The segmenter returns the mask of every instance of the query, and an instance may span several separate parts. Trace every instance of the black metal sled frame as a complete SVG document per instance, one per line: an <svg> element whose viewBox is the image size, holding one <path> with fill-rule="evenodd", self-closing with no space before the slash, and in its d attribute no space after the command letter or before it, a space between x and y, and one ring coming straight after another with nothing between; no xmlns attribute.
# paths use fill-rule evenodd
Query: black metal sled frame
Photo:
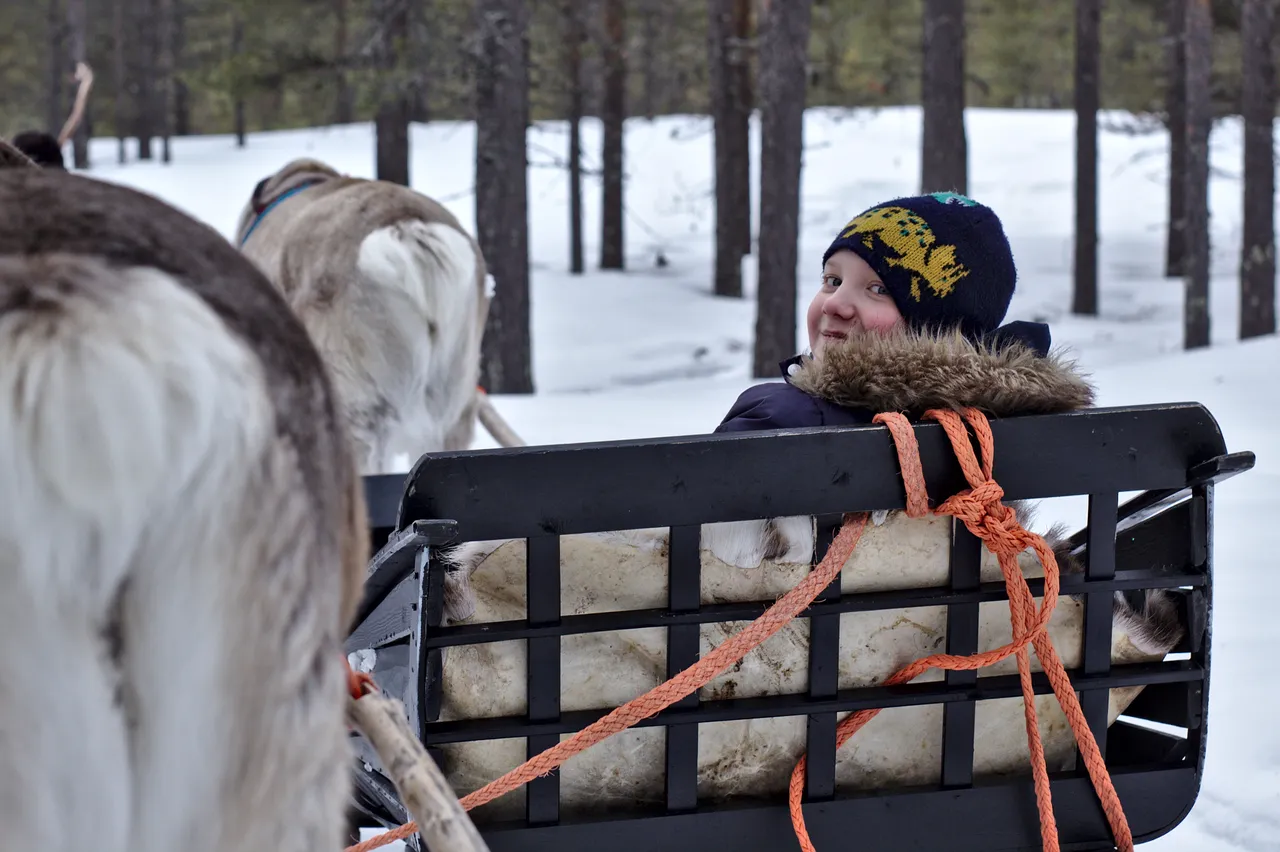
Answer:
<svg viewBox="0 0 1280 852"><path fill-rule="evenodd" d="M830 428L463 452L423 456L409 476L365 480L378 546L348 650L377 649L375 677L383 689L405 701L411 721L426 745L526 736L530 757L608 711L560 712L560 637L577 633L666 626L669 677L697 660L700 623L756 618L772 601L700 606L699 524L800 514L818 516L820 557L844 512L905 508L894 445L883 427ZM954 521L949 587L841 595L838 581L801 616L811 619L808 693L700 703L696 693L641 724L666 728L666 806L607 818L560 819L557 772L528 784L524 821L480 826L491 850L619 850L788 849L796 846L785 801L701 802L696 794L697 722L807 715L806 824L818 849L843 849L853 836L860 851L923 849L962 852L1039 849L1038 818L1030 776L976 781L973 776L975 701L1020 695L1017 676L977 678L974 672L949 672L944 682L837 690L839 613L919 606L948 606L946 649L959 655L977 652L979 603L1006 599L1003 583L979 583L980 541ZM1204 759L1211 630L1213 495L1215 483L1253 467L1253 453L1228 453L1218 425L1203 405L1184 403L993 420L996 478L1010 500L1088 495L1088 525L1072 539L1087 571L1062 577L1062 593L1084 596L1082 667L1069 672L1138 842L1154 839L1179 825L1197 799ZM667 608L561 617L559 594L559 535L669 526L669 604ZM944 703L941 784L925 787L836 794L836 715L853 709ZM443 573L433 561L434 549L464 541L527 539L527 620L441 627ZM513 639L528 642L527 715L437 723L442 648ZM1158 663L1111 666L1112 595L1158 588L1179 591L1188 635L1172 658ZM1051 777L1062 848L1075 850L1115 848L1083 768ZM408 818L366 744L360 739L356 805L365 824L398 825ZM929 494L934 504L967 486L940 425L915 426ZM1108 688L1147 685L1117 723L1106 728ZM1036 692L1050 692L1043 674L1035 676ZM1120 507L1121 492L1141 492Z"/></svg>

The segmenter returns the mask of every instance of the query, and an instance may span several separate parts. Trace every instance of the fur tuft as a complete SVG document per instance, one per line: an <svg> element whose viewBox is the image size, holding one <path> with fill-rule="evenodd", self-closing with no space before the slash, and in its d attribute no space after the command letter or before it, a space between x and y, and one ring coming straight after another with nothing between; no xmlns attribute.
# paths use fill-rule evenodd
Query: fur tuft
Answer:
<svg viewBox="0 0 1280 852"><path fill-rule="evenodd" d="M467 415L477 382L479 335L476 254L468 237L446 223L407 220L373 231L360 242L356 263L357 273L369 286L351 292L348 300L353 306L340 318L349 325L346 333L379 342L379 355L362 354L325 335L321 346L337 364L366 370L359 387L340 370L339 386L353 413L357 437L369 446L368 472L386 472L393 466L393 454L405 454L414 460L423 453L445 449L450 425L474 417ZM312 319L316 325L340 321L337 315Z"/></svg>
<svg viewBox="0 0 1280 852"><path fill-rule="evenodd" d="M1137 599L1132 604L1125 593L1117 592L1113 599L1113 619L1117 628L1127 632L1133 645L1145 654L1163 654L1171 652L1184 637L1186 630L1178 607L1170 593L1165 590L1139 590L1132 594Z"/></svg>
<svg viewBox="0 0 1280 852"><path fill-rule="evenodd" d="M387 288L403 292L411 301L425 322L431 337L437 337L441 325L460 326L475 312L478 294L474 285L476 274L476 257L469 240L458 230L442 223L409 220L371 232L360 244L356 267L363 274Z"/></svg>
<svg viewBox="0 0 1280 852"><path fill-rule="evenodd" d="M916 418L931 408L977 407L991 417L1055 413L1087 407L1093 403L1094 390L1061 353L1042 358L1021 344L997 350L975 345L956 332L936 334L907 330L885 335L856 335L839 345L826 347L820 357L806 360L791 381L799 389L844 406L869 408L878 411L900 411Z"/></svg>

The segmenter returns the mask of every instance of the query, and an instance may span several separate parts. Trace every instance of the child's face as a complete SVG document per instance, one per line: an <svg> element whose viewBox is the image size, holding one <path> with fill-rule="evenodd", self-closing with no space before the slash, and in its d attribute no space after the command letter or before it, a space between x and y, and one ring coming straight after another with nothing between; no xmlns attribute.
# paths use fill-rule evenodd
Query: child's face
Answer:
<svg viewBox="0 0 1280 852"><path fill-rule="evenodd" d="M825 264L821 287L807 310L807 326L810 349L817 355L826 343L845 339L849 336L871 331L884 333L900 326L904 320L886 287L872 268L857 254L847 249L841 249L833 254Z"/></svg>

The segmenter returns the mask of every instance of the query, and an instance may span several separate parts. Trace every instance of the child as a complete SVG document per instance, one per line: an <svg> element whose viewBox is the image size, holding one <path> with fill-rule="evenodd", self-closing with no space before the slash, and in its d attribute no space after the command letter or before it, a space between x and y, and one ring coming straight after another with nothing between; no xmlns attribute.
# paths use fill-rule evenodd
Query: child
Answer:
<svg viewBox="0 0 1280 852"><path fill-rule="evenodd" d="M928 408L975 406L994 416L1064 411L1092 404L1092 389L1066 364L1049 355L1050 331L1043 323L1016 322L1000 327L1015 289L1016 269L999 217L989 208L954 192L891 200L861 213L843 228L824 255L821 285L807 310L808 352L781 362L785 382L756 385L743 392L715 431L728 432L820 426L869 424L877 411L903 411L916 418Z"/></svg>

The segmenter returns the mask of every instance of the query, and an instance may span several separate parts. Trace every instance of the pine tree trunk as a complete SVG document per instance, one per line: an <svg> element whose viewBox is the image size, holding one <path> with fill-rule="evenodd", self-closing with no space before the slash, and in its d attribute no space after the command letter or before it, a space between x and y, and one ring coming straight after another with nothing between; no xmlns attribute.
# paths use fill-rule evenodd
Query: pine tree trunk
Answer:
<svg viewBox="0 0 1280 852"><path fill-rule="evenodd" d="M233 94L233 112L234 130L237 148L244 148L246 144L247 129L246 106L243 90L237 85L237 89ZM237 10L233 10L231 54L237 56L243 55L244 27L243 15Z"/></svg>
<svg viewBox="0 0 1280 852"><path fill-rule="evenodd" d="M1210 345L1209 283L1210 249L1208 195L1209 173L1208 144L1211 126L1210 84L1212 29L1210 0L1187 0L1186 93L1188 161L1186 176L1186 257L1185 274L1184 348L1191 349Z"/></svg>
<svg viewBox="0 0 1280 852"><path fill-rule="evenodd" d="M761 130L760 225L758 247L759 266L753 371L754 377L777 377L779 361L795 353L797 286L796 282L804 112L807 92L807 66L812 0L773 0L761 17L759 84Z"/></svg>
<svg viewBox="0 0 1280 852"><path fill-rule="evenodd" d="M525 0L476 0L475 8L479 38L474 63L476 102L476 234L495 286L482 344L482 384L491 393L532 393L528 239L526 122L529 92L526 44L528 37L528 13Z"/></svg>
<svg viewBox="0 0 1280 852"><path fill-rule="evenodd" d="M46 17L48 44L48 80L46 110L46 126L49 133L56 136L67 114L64 109L64 82L68 72L65 47L66 21L59 0L47 0Z"/></svg>
<svg viewBox="0 0 1280 852"><path fill-rule="evenodd" d="M626 111L626 88L625 25L623 0L603 0L605 21L603 50L604 70L602 116L602 224L600 268L622 270L625 266L624 202L624 134Z"/></svg>
<svg viewBox="0 0 1280 852"><path fill-rule="evenodd" d="M157 55L158 59L156 96L162 152L161 159L163 163L170 163L172 159L171 145L173 104L173 7L173 0L158 0L158 13L157 18L158 36Z"/></svg>
<svg viewBox="0 0 1280 852"><path fill-rule="evenodd" d="M568 162L570 225L570 271L574 274L582 274L585 269L583 239L581 123L584 111L584 90L582 76L582 49L586 39L585 25L578 0L566 0L563 6L566 50L566 74L568 86L568 109L569 143Z"/></svg>
<svg viewBox="0 0 1280 852"><path fill-rule="evenodd" d="M1097 112L1099 108L1100 28L1101 0L1076 0L1075 63L1076 159L1076 203L1073 314L1097 315L1099 310L1098 283L1098 193Z"/></svg>
<svg viewBox="0 0 1280 852"><path fill-rule="evenodd" d="M740 65L745 61L742 50L734 44L739 40L741 0L709 0L708 48L709 90L714 129L715 194L716 201L715 258L713 291L717 296L739 297L743 295L741 260L750 247L750 191L749 112L744 107L748 93L742 90L746 81Z"/></svg>
<svg viewBox="0 0 1280 852"><path fill-rule="evenodd" d="M153 159L152 141L157 129L157 122L155 97L158 43L157 36L155 0L132 0L135 31L137 35L137 49L134 55L136 62L135 127L138 140L138 160L148 161Z"/></svg>
<svg viewBox="0 0 1280 852"><path fill-rule="evenodd" d="M752 254L750 167L750 120L755 104L755 89L753 78L753 34L754 27L753 0L736 0L734 22L737 45L735 68L738 78L735 90L735 106L740 129L737 157L739 161L739 178L742 183L742 201L745 212L740 221L738 237L742 256Z"/></svg>
<svg viewBox="0 0 1280 852"><path fill-rule="evenodd" d="M170 128L172 135L182 137L190 135L190 105L189 88L183 77L187 27L186 22L187 7L184 0L172 0L172 39L171 74L173 106Z"/></svg>
<svg viewBox="0 0 1280 852"><path fill-rule="evenodd" d="M964 122L965 97L965 0L924 0L922 50L923 58L921 103L923 114L921 192L953 191L967 194L967 140Z"/></svg>
<svg viewBox="0 0 1280 852"><path fill-rule="evenodd" d="M126 162L127 116L126 108L128 87L125 58L126 50L126 34L125 25L127 0L112 0L113 61L114 113L113 123L118 142L117 147L118 163L122 165Z"/></svg>
<svg viewBox="0 0 1280 852"><path fill-rule="evenodd" d="M658 56L663 49L658 40L658 17L661 0L642 0L641 13L642 17L641 72L643 82L641 94L642 102L640 111L650 122L656 117L656 100L658 96L657 68Z"/></svg>
<svg viewBox="0 0 1280 852"><path fill-rule="evenodd" d="M431 120L426 68L428 64L432 29L427 19L429 14L429 4L418 0L407 0L405 54L400 63L405 75L406 123L417 122L425 123Z"/></svg>
<svg viewBox="0 0 1280 852"><path fill-rule="evenodd" d="M335 0L335 17L336 21L334 54L335 122L339 124L346 124L354 121L354 99L346 68L349 58L348 35L348 0Z"/></svg>
<svg viewBox="0 0 1280 852"><path fill-rule="evenodd" d="M1276 72L1272 43L1276 32L1273 0L1243 0L1241 27L1243 79L1242 108L1244 123L1243 226L1239 331L1241 339L1271 334L1276 332L1276 272L1274 124L1277 98Z"/></svg>
<svg viewBox="0 0 1280 852"><path fill-rule="evenodd" d="M374 7L376 26L378 30L376 51L380 91L375 123L375 147L376 159L375 172L377 179L408 186L410 182L409 155L409 113L411 106L406 74L407 58L399 51L410 49L408 0L377 0Z"/></svg>
<svg viewBox="0 0 1280 852"><path fill-rule="evenodd" d="M1166 4L1168 45L1166 49L1167 80L1165 93L1168 131L1170 136L1168 209L1166 245L1165 277L1179 277L1183 276L1187 249L1185 232L1187 211L1186 182L1188 163L1186 127L1187 123L1186 62L1186 0L1165 0Z"/></svg>

